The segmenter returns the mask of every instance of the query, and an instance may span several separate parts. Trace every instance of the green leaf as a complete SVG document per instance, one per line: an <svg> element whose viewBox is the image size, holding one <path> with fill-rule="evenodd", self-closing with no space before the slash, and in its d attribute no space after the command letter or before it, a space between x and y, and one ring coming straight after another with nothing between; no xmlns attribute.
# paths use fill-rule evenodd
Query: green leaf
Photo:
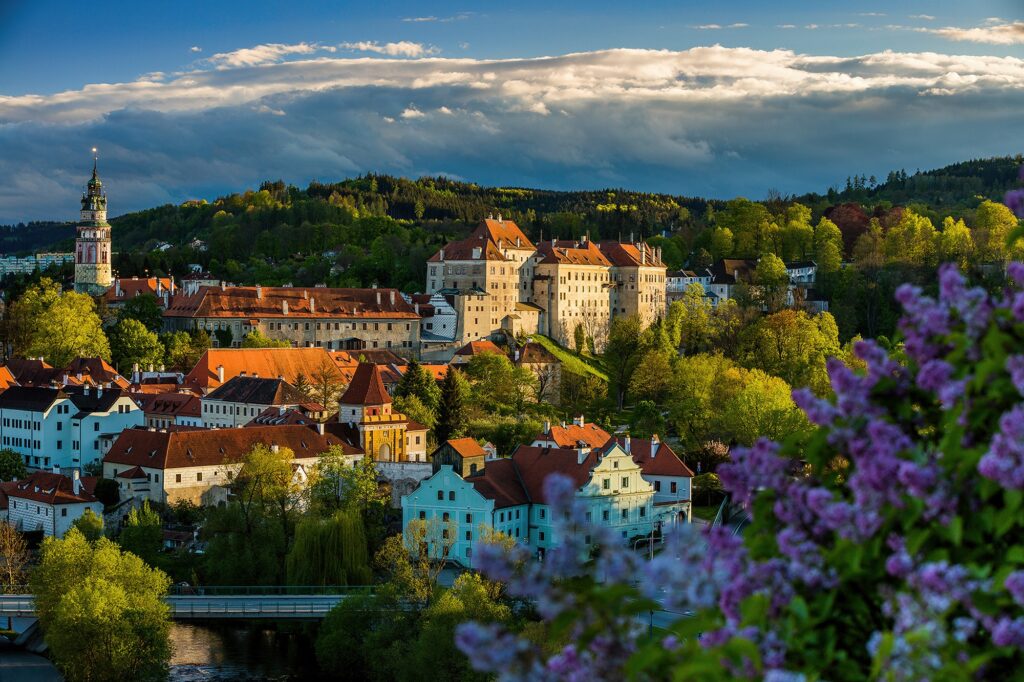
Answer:
<svg viewBox="0 0 1024 682"><path fill-rule="evenodd" d="M955 516L949 525L950 538L954 545L958 547L962 544L963 525L963 519L959 516Z"/></svg>
<svg viewBox="0 0 1024 682"><path fill-rule="evenodd" d="M890 631L883 634L877 650L873 659L871 671L870 679L877 679L881 671L888 661L894 646L894 636Z"/></svg>

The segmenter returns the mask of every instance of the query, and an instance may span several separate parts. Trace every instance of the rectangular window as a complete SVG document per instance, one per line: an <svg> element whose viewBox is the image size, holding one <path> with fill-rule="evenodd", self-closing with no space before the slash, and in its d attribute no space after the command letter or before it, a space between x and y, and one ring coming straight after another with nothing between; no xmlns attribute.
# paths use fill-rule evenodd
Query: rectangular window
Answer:
<svg viewBox="0 0 1024 682"><path fill-rule="evenodd" d="M602 488L606 490L610 489L610 479L606 478L602 480Z"/></svg>
<svg viewBox="0 0 1024 682"><path fill-rule="evenodd" d="M437 498L440 502L444 500L444 491L442 490L438 490L437 493Z"/></svg>
<svg viewBox="0 0 1024 682"><path fill-rule="evenodd" d="M100 424L98 423L100 422L94 422L94 431L97 432L99 431Z"/></svg>
<svg viewBox="0 0 1024 682"><path fill-rule="evenodd" d="M175 475L175 482L177 483L181 483L181 475L180 473Z"/></svg>
<svg viewBox="0 0 1024 682"><path fill-rule="evenodd" d="M520 511L521 510L517 509L515 511L515 518L518 520L520 517Z"/></svg>
<svg viewBox="0 0 1024 682"><path fill-rule="evenodd" d="M472 523L473 517L471 513L467 513L465 516L466 523Z"/></svg>
<svg viewBox="0 0 1024 682"><path fill-rule="evenodd" d="M61 511L61 515L62 517L66 517L67 515L67 510L66 508L62 508Z"/></svg>
<svg viewBox="0 0 1024 682"><path fill-rule="evenodd" d="M608 521L610 518L610 514L609 510L603 510L602 515L602 517L604 521Z"/></svg>
<svg viewBox="0 0 1024 682"><path fill-rule="evenodd" d="M546 516L546 510L542 508L542 509L539 510L539 518L543 520Z"/></svg>
<svg viewBox="0 0 1024 682"><path fill-rule="evenodd" d="M646 515L646 509L645 507L641 507L640 509L639 507L639 516L641 517L645 517Z"/></svg>
<svg viewBox="0 0 1024 682"><path fill-rule="evenodd" d="M202 472L198 472L196 478L197 482L204 480L202 479L203 475Z"/></svg>
<svg viewBox="0 0 1024 682"><path fill-rule="evenodd" d="M448 492L448 498L451 502L455 500L455 491L453 490Z"/></svg>
<svg viewBox="0 0 1024 682"><path fill-rule="evenodd" d="M467 541L471 541L472 539L472 532L468 530L466 531L465 532L465 540Z"/></svg>
<svg viewBox="0 0 1024 682"><path fill-rule="evenodd" d="M448 522L450 519L450 515L448 512L444 512L446 513L443 513L443 520L444 522Z"/></svg>
<svg viewBox="0 0 1024 682"><path fill-rule="evenodd" d="M421 520L425 520L426 516L425 511L420 511L419 514L419 519Z"/></svg>
<svg viewBox="0 0 1024 682"><path fill-rule="evenodd" d="M677 483L673 481L673 482L670 483L670 492L672 493L676 493L677 491Z"/></svg>
<svg viewBox="0 0 1024 682"><path fill-rule="evenodd" d="M628 488L629 486L629 478L627 477L623 477L622 480L622 488Z"/></svg>
<svg viewBox="0 0 1024 682"><path fill-rule="evenodd" d="M624 519L628 519L629 515L629 510L627 509L622 509L621 512L621 518Z"/></svg>
<svg viewBox="0 0 1024 682"><path fill-rule="evenodd" d="M657 480L655 481L654 482L654 491L656 492L660 492L661 490L661 481Z"/></svg>

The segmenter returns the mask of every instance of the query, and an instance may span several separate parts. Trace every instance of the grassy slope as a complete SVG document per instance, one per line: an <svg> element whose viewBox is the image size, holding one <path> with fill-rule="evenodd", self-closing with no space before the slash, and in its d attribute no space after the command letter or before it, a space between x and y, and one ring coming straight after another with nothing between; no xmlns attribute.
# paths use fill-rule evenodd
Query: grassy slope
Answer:
<svg viewBox="0 0 1024 682"><path fill-rule="evenodd" d="M607 382L609 378L598 359L580 355L575 352L560 345L551 338L541 335L532 335L531 340L540 344L560 360L564 369L577 374L592 374Z"/></svg>

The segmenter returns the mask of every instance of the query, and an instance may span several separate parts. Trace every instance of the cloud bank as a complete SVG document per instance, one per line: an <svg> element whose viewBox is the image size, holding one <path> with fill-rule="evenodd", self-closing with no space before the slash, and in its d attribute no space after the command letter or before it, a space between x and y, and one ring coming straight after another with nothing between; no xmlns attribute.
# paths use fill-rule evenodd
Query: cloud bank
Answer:
<svg viewBox="0 0 1024 682"><path fill-rule="evenodd" d="M762 196L769 187L788 193L822 189L854 173L877 174L903 166L909 170L983 155L1012 153L1024 96L1024 60L1008 57L882 52L850 58L714 46L679 51L618 49L530 59L487 60L428 57L398 43L337 45L335 52L313 43L262 46L212 56L204 68L171 76L161 74L126 83L96 84L56 94L0 97L0 174L14 180L0 187L0 223L39 218L73 218L88 169L88 148L98 146L113 213L194 197L209 198L278 177L301 185L312 179L333 180L371 170L414 176L444 174L484 183L569 188L626 187L704 196ZM340 49L419 58L341 57Z"/></svg>

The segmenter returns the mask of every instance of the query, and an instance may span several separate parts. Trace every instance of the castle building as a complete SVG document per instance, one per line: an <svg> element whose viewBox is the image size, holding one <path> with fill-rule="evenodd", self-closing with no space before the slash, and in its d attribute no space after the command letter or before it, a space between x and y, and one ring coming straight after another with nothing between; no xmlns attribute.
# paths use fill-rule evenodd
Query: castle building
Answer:
<svg viewBox="0 0 1024 682"><path fill-rule="evenodd" d="M112 272L111 227L107 221L107 199L98 175L95 157L93 172L81 201L80 223L77 227L75 255L75 274L74 287L76 292L85 293L95 296L103 295L112 285Z"/></svg>
<svg viewBox="0 0 1024 682"><path fill-rule="evenodd" d="M426 293L444 296L458 315L453 344L458 345L488 337L502 330L510 334L543 333L564 343L571 339L577 325L600 343L613 316L638 314L647 325L663 314L665 307L665 269L659 249L641 243L592 242L585 236L579 240L548 240L534 245L514 222L500 217L484 219L467 239L447 244L428 260Z"/></svg>

